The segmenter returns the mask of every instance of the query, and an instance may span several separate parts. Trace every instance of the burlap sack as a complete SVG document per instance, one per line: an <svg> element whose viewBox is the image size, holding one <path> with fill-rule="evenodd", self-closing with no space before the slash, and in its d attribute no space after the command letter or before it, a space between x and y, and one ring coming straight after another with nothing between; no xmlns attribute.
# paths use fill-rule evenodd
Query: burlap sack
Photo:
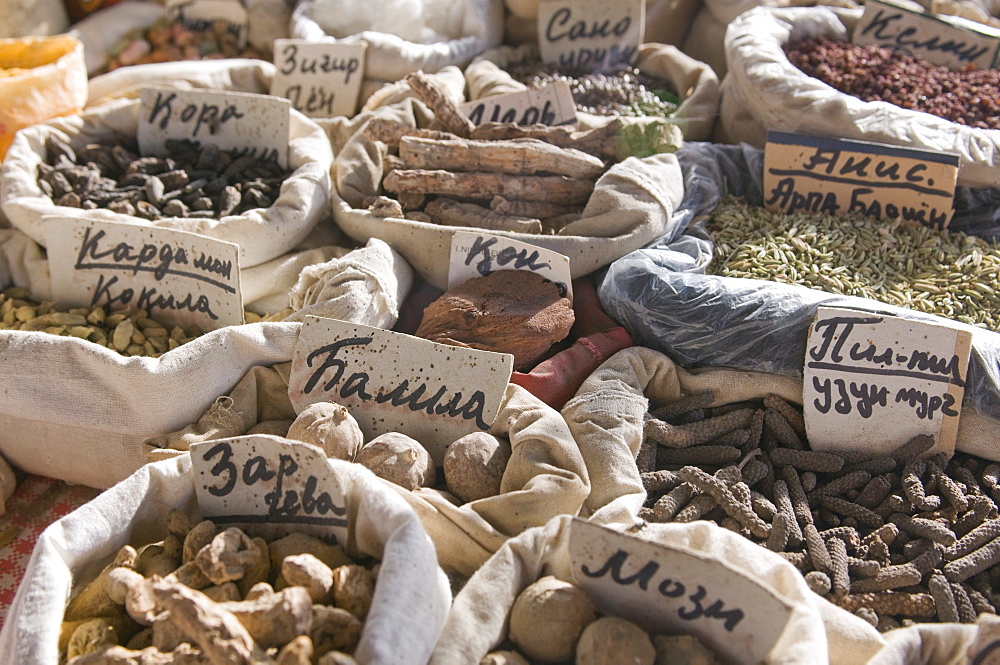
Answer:
<svg viewBox="0 0 1000 665"><path fill-rule="evenodd" d="M504 14L501 0L463 0L457 3L444 4L392 2L387 0L347 8L344 3L331 0L299 0L293 11L289 26L291 37L319 41L367 44L365 69L360 98L362 103L381 87L393 83L418 70L431 74L447 66L464 66L476 55L501 43L504 31Z"/></svg>
<svg viewBox="0 0 1000 665"><path fill-rule="evenodd" d="M68 32L85 44L86 67L89 75L95 77L105 71L111 50L131 33L140 33L166 14L165 4L154 0L128 0L105 7L75 23ZM288 3L269 0L242 0L249 16L247 38L247 43L257 51L269 56L272 52L274 39L289 38L289 23L291 12ZM208 61L198 61L200 67Z"/></svg>
<svg viewBox="0 0 1000 665"><path fill-rule="evenodd" d="M239 259L241 268L251 267L282 255L298 245L328 213L330 185L329 173L332 156L327 136L316 124L295 110L291 111L288 152L288 167L294 171L282 184L280 194L272 206L218 219L200 218L167 218L153 222L103 209L84 210L54 205L37 184L37 168L46 158L45 140L49 136L56 136L76 149L91 143L112 141L121 136L134 137L137 131L140 102L136 100L118 100L88 110L77 116L36 124L18 133L0 169L0 206L11 225L23 231L40 244L45 245L45 217L49 215L65 215L79 218L122 222L189 231L240 245Z"/></svg>
<svg viewBox="0 0 1000 665"><path fill-rule="evenodd" d="M235 325L208 333L157 358L127 357L78 338L55 336L42 332L0 331L0 388L6 397L0 404L0 452L10 463L28 472L99 488L115 484L143 464L153 446L146 439L164 436L199 420L220 396L230 393L253 367L290 362L300 324L292 322ZM394 322L399 313L390 309L409 273L403 265L383 263L383 269L400 271L399 283L384 271L376 277L352 267L346 258L335 265L349 276L340 282L329 280L323 294L330 302L325 311L331 316L368 325L380 322ZM0 289L15 283L26 288L48 280L47 267L39 247L15 230L0 230ZM229 435L241 434L257 422L256 402L252 410L243 405L238 426ZM371 251L359 250L358 265L372 266ZM306 256L324 256L322 249L302 253ZM290 284L283 295L287 304Z"/></svg>
<svg viewBox="0 0 1000 665"><path fill-rule="evenodd" d="M51 525L38 540L0 636L0 662L24 665L57 665L61 621L68 596L104 566L123 545L151 543L163 538L168 510L175 508L198 514L189 455L146 466L89 503ZM348 554L377 557L381 562L375 593L355 655L358 663L394 665L426 663L447 613L451 595L446 577L437 565L433 547L412 511L365 468L331 459L331 471L341 482L348 509L348 541L343 543Z"/></svg>
<svg viewBox="0 0 1000 665"><path fill-rule="evenodd" d="M670 223L670 217L681 195L679 167L673 154L658 154L642 159L630 157L614 166L599 180L580 220L569 224L556 235L538 235L499 231L493 233L550 249L570 257L573 278L588 274L661 235ZM386 148L358 131L344 143L334 162L333 216L338 226L356 241L364 242L373 237L383 240L400 252L422 278L439 288L446 288L451 240L456 228L405 219L377 217L363 208L362 201L380 192ZM417 127L427 127L432 117L423 104L413 99L374 111L370 117L385 117Z"/></svg>
<svg viewBox="0 0 1000 665"><path fill-rule="evenodd" d="M970 187L987 187L1000 185L1000 130L975 129L920 112L905 109L886 102L866 102L841 92L802 72L790 63L783 50L784 45L792 41L818 35L847 41L863 11L820 7L776 9L757 7L739 16L728 26L725 43L728 72L723 82L718 142L746 142L758 147L764 146L768 129L875 142L959 155L958 184Z"/></svg>
<svg viewBox="0 0 1000 665"><path fill-rule="evenodd" d="M719 368L690 372L677 365L664 354L646 347L636 346L618 352L596 369L561 411L585 461L591 481L591 489L580 515L598 523L639 524L637 515L646 498L636 461L643 438L644 417L652 405L668 403L685 396L711 391L714 395L713 406L754 399L761 399L772 392L793 403L801 403L801 380L774 374Z"/></svg>
<svg viewBox="0 0 1000 665"><path fill-rule="evenodd" d="M683 101L669 120L681 128L685 141L707 141L711 136L718 112L719 100L719 79L710 66L687 55L675 46L659 43L646 43L640 46L636 66L641 72L668 81ZM505 70L511 66L526 61L537 61L539 57L537 44L528 44L516 47L505 46L485 52L476 58L465 70L470 102L494 95L524 90L528 87L516 81ZM601 118L578 111L578 122L581 127L595 126L601 123Z"/></svg>
<svg viewBox="0 0 1000 665"><path fill-rule="evenodd" d="M4 16L4 20L0 27L0 38L14 38L45 35L53 35L65 32L69 26L70 21L65 4L60 0L1 0L0 5L0 12Z"/></svg>
<svg viewBox="0 0 1000 665"><path fill-rule="evenodd" d="M784 631L764 663L862 665L882 647L883 640L874 628L862 620L832 605L808 589L802 576L783 558L709 522L700 521L684 524L651 524L634 534L638 539L683 547L712 556L745 573L788 602L794 608ZM545 574L572 583L573 571L568 551L568 531L572 517L561 515L542 527L530 529L505 543L476 573L455 597L448 617L430 661L431 665L462 665L477 662L506 638L508 614L518 593Z"/></svg>
<svg viewBox="0 0 1000 665"><path fill-rule="evenodd" d="M84 52L82 43L66 34L50 37L31 37L20 39L0 39L0 70L7 70L9 74L0 78L0 99L5 100L0 106L0 161L4 157L17 131L32 124L52 118L77 113L82 110L87 94L87 76L83 61Z"/></svg>

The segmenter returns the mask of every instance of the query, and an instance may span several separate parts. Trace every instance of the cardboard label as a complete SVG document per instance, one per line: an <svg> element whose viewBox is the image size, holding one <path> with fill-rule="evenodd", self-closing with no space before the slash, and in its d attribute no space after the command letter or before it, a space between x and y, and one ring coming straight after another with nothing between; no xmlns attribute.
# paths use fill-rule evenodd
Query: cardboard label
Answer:
<svg viewBox="0 0 1000 665"><path fill-rule="evenodd" d="M938 14L925 10L919 3L902 0L872 0L865 3L864 13L854 28L852 42L862 45L872 45L900 50L909 55L954 70L964 69L971 65L976 69L990 69L997 66L1000 49L1000 30L971 20Z"/></svg>
<svg viewBox="0 0 1000 665"><path fill-rule="evenodd" d="M249 15L242 3L237 0L170 0L166 7L168 16L180 22L191 31L210 31L214 29L214 23L218 20L225 20L227 32L236 36L238 49L242 49L246 46L248 37Z"/></svg>
<svg viewBox="0 0 1000 665"><path fill-rule="evenodd" d="M846 309L820 307L810 329L804 365L803 406L808 439L813 449L861 449L874 455L888 452L920 433L935 436L938 451L953 453L966 381L972 332L946 326Z"/></svg>
<svg viewBox="0 0 1000 665"><path fill-rule="evenodd" d="M768 211L790 213L801 211L833 215L858 213L881 219L898 219L937 229L944 229L951 221L959 161L956 155L857 141L809 136L773 131L768 132L764 166L764 205Z"/></svg>
<svg viewBox="0 0 1000 665"><path fill-rule="evenodd" d="M614 3L601 0L555 0L540 3L538 10L538 37L540 58L544 62L557 64L563 67L574 67L591 72L614 71L634 65L637 60L639 45L643 42L645 18L645 0L622 0Z"/></svg>
<svg viewBox="0 0 1000 665"><path fill-rule="evenodd" d="M445 345L408 335L338 320L306 316L292 358L289 395L294 409L299 412L311 404L323 401L343 404L357 421L367 441L386 432L402 432L419 441L440 466L443 460L444 449L455 440L474 431L488 431L498 413L513 367L513 355Z"/></svg>
<svg viewBox="0 0 1000 665"><path fill-rule="evenodd" d="M586 590L598 611L632 621L653 634L693 634L727 662L750 665L764 662L784 630L792 612L791 605L752 577L719 558L681 546L651 543L575 517L570 526L569 547L574 583Z"/></svg>
<svg viewBox="0 0 1000 665"><path fill-rule="evenodd" d="M356 113L364 70L367 44L351 44L328 42L314 42L298 39L276 39L274 43L274 61L276 68L269 91L273 95L289 99L292 107L310 117L328 118L338 116L352 117Z"/></svg>
<svg viewBox="0 0 1000 665"><path fill-rule="evenodd" d="M537 273L556 284L561 294L572 302L572 280L570 270L570 259L564 255L535 245L493 235L468 231L457 231L452 235L451 256L449 271L448 290L470 279L487 275L498 270L525 270Z"/></svg>
<svg viewBox="0 0 1000 665"><path fill-rule="evenodd" d="M348 543L348 512L342 483L320 447L271 435L247 435L192 444L190 450L195 493L203 516L223 526L239 526L255 537L275 538L297 531L342 543Z"/></svg>
<svg viewBox="0 0 1000 665"><path fill-rule="evenodd" d="M167 155L166 139L189 139L200 145L213 144L223 150L234 151L236 156L247 154L256 156L262 161L276 161L281 167L287 167L287 150L289 141L290 101L269 95L203 90L180 90L150 85L140 90L140 105L137 137L141 154L148 156Z"/></svg>
<svg viewBox="0 0 1000 665"><path fill-rule="evenodd" d="M101 305L113 310L131 306L146 309L150 315L165 326L193 324L205 331L244 323L237 244L222 241L188 232L116 222L85 220L66 217L46 218L47 250L53 291L56 301L69 306Z"/></svg>
<svg viewBox="0 0 1000 665"><path fill-rule="evenodd" d="M460 105L458 109L477 125L493 122L514 123L521 125L543 124L553 126L576 123L577 119L575 102L569 84L565 81L559 80L540 88L492 96Z"/></svg>

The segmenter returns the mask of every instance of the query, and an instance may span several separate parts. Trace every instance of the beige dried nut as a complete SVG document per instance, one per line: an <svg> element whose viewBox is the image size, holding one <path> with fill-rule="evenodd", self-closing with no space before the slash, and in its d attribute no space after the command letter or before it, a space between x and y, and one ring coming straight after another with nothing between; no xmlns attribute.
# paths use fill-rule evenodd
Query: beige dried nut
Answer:
<svg viewBox="0 0 1000 665"><path fill-rule="evenodd" d="M259 537L255 537L250 540L257 547L258 553L258 557L249 564L245 566L243 577L236 583L241 596L245 596L251 588L258 584L269 580L271 571L271 565L268 545L267 541Z"/></svg>
<svg viewBox="0 0 1000 665"><path fill-rule="evenodd" d="M192 640L181 626L171 621L168 614L163 613L152 625L151 646L162 652L171 652L178 648L181 644L191 644Z"/></svg>
<svg viewBox="0 0 1000 665"><path fill-rule="evenodd" d="M269 582L259 582L251 587L249 591L244 595L243 600L248 601L254 600L262 596L273 594L275 591Z"/></svg>
<svg viewBox="0 0 1000 665"><path fill-rule="evenodd" d="M499 494L503 476L512 454L510 445L506 440L500 439L486 432L474 432L457 439L446 448L443 460L443 470L446 484L450 492L466 503Z"/></svg>
<svg viewBox="0 0 1000 665"><path fill-rule="evenodd" d="M135 566L136 571L146 577L158 576L164 577L174 571L181 563L182 541L175 535L170 534L162 541L143 546L139 551Z"/></svg>
<svg viewBox="0 0 1000 665"><path fill-rule="evenodd" d="M299 636L294 639L281 648L276 657L275 661L276 665L312 665L312 658L314 650L311 640L306 636Z"/></svg>
<svg viewBox="0 0 1000 665"><path fill-rule="evenodd" d="M317 665L359 665L352 655L337 651L332 651L325 654L317 661Z"/></svg>
<svg viewBox="0 0 1000 665"><path fill-rule="evenodd" d="M183 564L179 567L171 574L163 578L166 581L177 582L195 590L199 590L210 586L212 583L204 573L197 561L190 561Z"/></svg>
<svg viewBox="0 0 1000 665"><path fill-rule="evenodd" d="M301 587L289 587L276 593L260 596L251 601L219 603L219 608L230 613L236 617L256 643L265 648L275 647L289 642L298 636L308 634L312 623L312 602L307 591Z"/></svg>
<svg viewBox="0 0 1000 665"><path fill-rule="evenodd" d="M350 612L360 619L364 619L370 609L375 587L375 579L370 570L361 565L350 564L341 566L333 570L334 580L333 591L335 605Z"/></svg>
<svg viewBox="0 0 1000 665"><path fill-rule="evenodd" d="M247 435L254 434L264 434L280 436L287 438L288 431L293 421L283 420L266 420L255 425L247 431Z"/></svg>
<svg viewBox="0 0 1000 665"><path fill-rule="evenodd" d="M528 660L515 651L498 651L489 653L480 660L479 665L530 665Z"/></svg>
<svg viewBox="0 0 1000 665"><path fill-rule="evenodd" d="M346 610L325 605L313 605L312 625L309 634L312 640L316 655L322 655L330 651L336 651L353 653L359 641L363 625L359 619Z"/></svg>
<svg viewBox="0 0 1000 665"><path fill-rule="evenodd" d="M128 649L136 651L141 651L147 648L152 647L153 631L151 627L145 627L128 640L125 646Z"/></svg>
<svg viewBox="0 0 1000 665"><path fill-rule="evenodd" d="M679 665L720 665L721 661L717 659L713 651L704 645L695 635L687 634L680 635L658 635L653 637L653 642L657 655L657 662L669 663Z"/></svg>
<svg viewBox="0 0 1000 665"><path fill-rule="evenodd" d="M92 581L81 590L69 603L64 614L64 620L70 621L95 617L113 615L118 612L118 604L108 596L108 590L111 571L120 567L133 568L138 554L133 547L126 545L118 551L113 561Z"/></svg>
<svg viewBox="0 0 1000 665"><path fill-rule="evenodd" d="M285 537L271 542L268 545L272 569L280 571L284 557L299 554L311 554L317 558L332 569L353 563L340 545L330 545L315 537L297 531Z"/></svg>
<svg viewBox="0 0 1000 665"><path fill-rule="evenodd" d="M436 472L435 465L428 451L416 440L402 433L396 432L388 432L375 437L361 448L354 461L364 466L381 478L410 490L420 487L434 485Z"/></svg>
<svg viewBox="0 0 1000 665"><path fill-rule="evenodd" d="M648 634L636 624L621 618L608 616L599 618L588 625L581 634L576 649L575 665L613 665L617 664L640 665L654 665L656 658L656 651Z"/></svg>
<svg viewBox="0 0 1000 665"><path fill-rule="evenodd" d="M213 601L218 603L227 602L238 602L244 599L236 582L227 582L220 585L214 585L206 587L200 590L204 594Z"/></svg>
<svg viewBox="0 0 1000 665"><path fill-rule="evenodd" d="M231 527L216 535L208 546L201 549L195 559L205 576L214 584L221 584L242 579L248 570L260 568L261 561L265 556L256 543L240 529Z"/></svg>
<svg viewBox="0 0 1000 665"><path fill-rule="evenodd" d="M302 554L285 557L281 567L281 576L286 585L305 587L314 603L328 603L332 601L333 577L333 570L313 555L309 554Z"/></svg>
<svg viewBox="0 0 1000 665"><path fill-rule="evenodd" d="M287 438L313 444L322 447L328 457L349 461L353 461L364 443L364 437L357 422L344 406L329 402L318 402L310 405L300 412L288 430Z"/></svg>
<svg viewBox="0 0 1000 665"><path fill-rule="evenodd" d="M509 638L528 658L549 662L558 662L572 659L580 635L585 627L596 619L595 610L586 592L579 587L551 576L546 576L531 584L518 595L511 609L509 619Z"/></svg>
<svg viewBox="0 0 1000 665"><path fill-rule="evenodd" d="M67 658L71 660L80 656L96 652L110 646L116 645L120 639L113 623L107 618L99 617L84 621L74 630L67 644Z"/></svg>
<svg viewBox="0 0 1000 665"><path fill-rule="evenodd" d="M183 511L176 509L172 509L168 512L166 528L169 534L177 537L183 543L193 526L189 516Z"/></svg>
<svg viewBox="0 0 1000 665"><path fill-rule="evenodd" d="M202 655L200 651L189 645L181 645L170 653L165 653L153 647L144 648L139 650L118 646L82 657L74 661L72 665L206 665L209 661Z"/></svg>
<svg viewBox="0 0 1000 665"><path fill-rule="evenodd" d="M123 605L128 615L140 625L147 626L151 624L156 614L156 608L146 578L136 571L122 566L109 571L107 585L109 598L118 605Z"/></svg>
<svg viewBox="0 0 1000 665"><path fill-rule="evenodd" d="M194 560L199 551L204 547L210 543L218 531L217 527L211 520L203 520L189 529L184 539L182 554L182 562L186 563Z"/></svg>

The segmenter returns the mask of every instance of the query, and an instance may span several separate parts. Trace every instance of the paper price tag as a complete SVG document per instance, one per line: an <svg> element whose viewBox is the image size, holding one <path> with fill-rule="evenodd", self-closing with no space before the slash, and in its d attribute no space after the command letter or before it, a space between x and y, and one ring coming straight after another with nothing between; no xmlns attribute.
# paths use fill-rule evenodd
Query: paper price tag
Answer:
<svg viewBox="0 0 1000 665"><path fill-rule="evenodd" d="M937 441L936 451L952 454L954 448L965 385L972 337L970 332L945 326L845 309L820 307L810 329L804 365L803 404L807 436L813 450L861 449L870 454L885 454L919 434L932 435Z"/></svg>
<svg viewBox="0 0 1000 665"><path fill-rule="evenodd" d="M637 61L639 45L643 42L645 19L645 0L622 0L614 3L601 0L552 0L540 3L538 11L538 38L540 58L544 62L557 64L563 67L576 67L591 72L612 71L633 65Z"/></svg>
<svg viewBox="0 0 1000 665"><path fill-rule="evenodd" d="M792 606L764 585L720 558L683 547L648 542L575 517L571 524L569 547L574 583L583 588L600 612L632 621L651 633L693 634L728 662L751 665L763 662L782 634L792 612Z"/></svg>
<svg viewBox="0 0 1000 665"><path fill-rule="evenodd" d="M357 421L367 441L386 432L402 432L419 441L440 466L446 446L467 433L489 430L498 412L513 368L513 355L445 345L408 335L338 320L307 316L303 324L293 353L288 395L297 413L316 402L324 401L342 404Z"/></svg>
<svg viewBox="0 0 1000 665"><path fill-rule="evenodd" d="M271 435L248 435L192 444L190 450L195 492L203 516L221 525L238 526L255 536L274 538L296 531L348 543L348 512L342 483L320 447Z"/></svg>
<svg viewBox="0 0 1000 665"><path fill-rule="evenodd" d="M364 71L366 44L351 44L328 42L314 42L298 39L276 39L274 43L274 59L276 70L272 80L270 91L272 95L289 99L292 107L310 117L328 118L338 116L353 116L356 112Z"/></svg>
<svg viewBox="0 0 1000 665"><path fill-rule="evenodd" d="M179 21L190 30L197 31L204 31L213 30L217 20L225 21L226 31L235 36L238 48L243 49L247 45L249 18L248 12L239 0L172 0L167 3L167 12L169 16Z"/></svg>
<svg viewBox="0 0 1000 665"><path fill-rule="evenodd" d="M958 169L958 155L856 141L772 131L768 131L764 167L764 207L773 212L793 213L798 211L834 215L858 213L881 219L902 219L909 222L937 229L945 228L951 220Z"/></svg>
<svg viewBox="0 0 1000 665"><path fill-rule="evenodd" d="M570 270L570 259L564 255L537 246L498 236L468 231L456 231L452 238L448 285L450 289L472 278L484 276L498 270L525 270L537 273L556 284L562 295L572 300L572 280Z"/></svg>
<svg viewBox="0 0 1000 665"><path fill-rule="evenodd" d="M113 310L131 306L142 308L164 325L195 325L205 331L244 323L237 245L192 233L125 223L84 220L66 217L46 218L47 251L54 297L61 303L71 306L101 305Z"/></svg>
<svg viewBox="0 0 1000 665"><path fill-rule="evenodd" d="M569 83L559 80L541 88L492 96L460 105L458 109L477 125L493 122L510 123L521 125L543 124L553 126L576 123L577 119L575 103Z"/></svg>
<svg viewBox="0 0 1000 665"><path fill-rule="evenodd" d="M1000 52L1000 29L962 18L932 13L918 3L901 0L872 0L864 3L865 9L853 32L852 42L862 45L873 45L900 50L912 56L956 71L972 65L975 69L991 69L997 65Z"/></svg>
<svg viewBox="0 0 1000 665"><path fill-rule="evenodd" d="M167 155L166 140L171 139L189 139L199 144L213 144L221 149L258 157L260 161L276 161L281 167L287 167L287 150L289 141L290 101L269 95L203 90L178 90L165 87L151 86L140 89L140 108L137 135L140 151L144 155Z"/></svg>

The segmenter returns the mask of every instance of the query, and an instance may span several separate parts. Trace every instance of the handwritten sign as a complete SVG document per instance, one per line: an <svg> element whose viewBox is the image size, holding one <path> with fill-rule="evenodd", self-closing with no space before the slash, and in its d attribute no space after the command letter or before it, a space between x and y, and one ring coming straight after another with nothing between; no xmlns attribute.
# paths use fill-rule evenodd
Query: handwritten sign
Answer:
<svg viewBox="0 0 1000 665"><path fill-rule="evenodd" d="M873 0L865 3L865 9L853 32L852 42L863 45L873 45L900 50L911 56L957 71L972 65L976 69L990 69L996 66L1000 52L1000 30L971 20L932 13L916 2Z"/></svg>
<svg viewBox="0 0 1000 665"><path fill-rule="evenodd" d="M255 536L274 538L298 531L342 543L348 543L348 513L342 483L321 447L270 435L248 435L192 444L190 450L195 493L203 516L223 526L238 526Z"/></svg>
<svg viewBox="0 0 1000 665"><path fill-rule="evenodd" d="M141 153L146 156L167 154L166 139L188 139L200 144L213 144L222 149L255 156L262 161L273 160L283 167L287 167L287 151L289 139L290 101L269 95L205 90L181 90L155 86L140 89L140 107L137 137Z"/></svg>
<svg viewBox="0 0 1000 665"><path fill-rule="evenodd" d="M194 31L206 31L213 30L217 21L225 21L226 31L236 37L236 44L239 49L245 48L248 37L249 15L242 3L237 0L171 0L166 6L168 16L178 21L188 29Z"/></svg>
<svg viewBox="0 0 1000 665"><path fill-rule="evenodd" d="M289 99L292 107L310 117L352 116L356 113L363 76L367 43L353 44L326 42L314 42L298 39L276 39L274 43L274 61L276 68L270 88L270 94Z"/></svg>
<svg viewBox="0 0 1000 665"><path fill-rule="evenodd" d="M540 88L492 96L460 105L458 109L477 125L491 122L512 123L523 125L541 124L553 126L576 123L577 119L575 102L569 84L565 81L559 80Z"/></svg>
<svg viewBox="0 0 1000 665"><path fill-rule="evenodd" d="M489 430L498 412L513 368L513 355L450 346L386 330L330 319L306 316L292 358L289 394L293 406L298 413L312 403L323 401L334 402L345 406L358 423L367 440L387 432L402 432L420 441L440 466L447 444L471 432Z"/></svg>
<svg viewBox="0 0 1000 665"><path fill-rule="evenodd" d="M857 141L809 136L770 130L767 137L764 168L764 205L769 211L789 213L800 211L833 215L857 213L881 219L897 219L937 229L944 229L951 221L958 168L958 155Z"/></svg>
<svg viewBox="0 0 1000 665"><path fill-rule="evenodd" d="M861 448L872 454L886 453L917 435L924 434L936 437L938 452L953 453L966 380L971 343L971 332L946 326L838 308L819 308L808 337L804 368L803 401L806 428L811 447L815 449Z"/></svg>
<svg viewBox="0 0 1000 665"><path fill-rule="evenodd" d="M536 273L556 284L562 295L572 300L572 281L570 269L570 259L564 255L535 245L488 234L469 231L457 231L452 235L451 256L448 283L450 289L470 279L488 275L498 270L525 270Z"/></svg>
<svg viewBox="0 0 1000 665"><path fill-rule="evenodd" d="M538 13L538 34L540 59L544 62L595 72L618 70L635 64L638 56L638 47L643 42L645 19L645 0L622 0L615 2L600 0L554 0L540 3Z"/></svg>
<svg viewBox="0 0 1000 665"><path fill-rule="evenodd" d="M574 583L586 590L598 611L630 620L652 633L693 634L728 662L751 665L763 662L782 634L792 612L792 606L765 585L720 558L681 546L653 543L577 518L570 525L569 547Z"/></svg>
<svg viewBox="0 0 1000 665"><path fill-rule="evenodd" d="M244 323L238 259L239 245L192 233L126 223L86 220L54 216L46 220L47 248L53 292L58 302L72 306L101 305L113 310L133 306L147 310L153 318L166 325L195 325L205 331Z"/></svg>

